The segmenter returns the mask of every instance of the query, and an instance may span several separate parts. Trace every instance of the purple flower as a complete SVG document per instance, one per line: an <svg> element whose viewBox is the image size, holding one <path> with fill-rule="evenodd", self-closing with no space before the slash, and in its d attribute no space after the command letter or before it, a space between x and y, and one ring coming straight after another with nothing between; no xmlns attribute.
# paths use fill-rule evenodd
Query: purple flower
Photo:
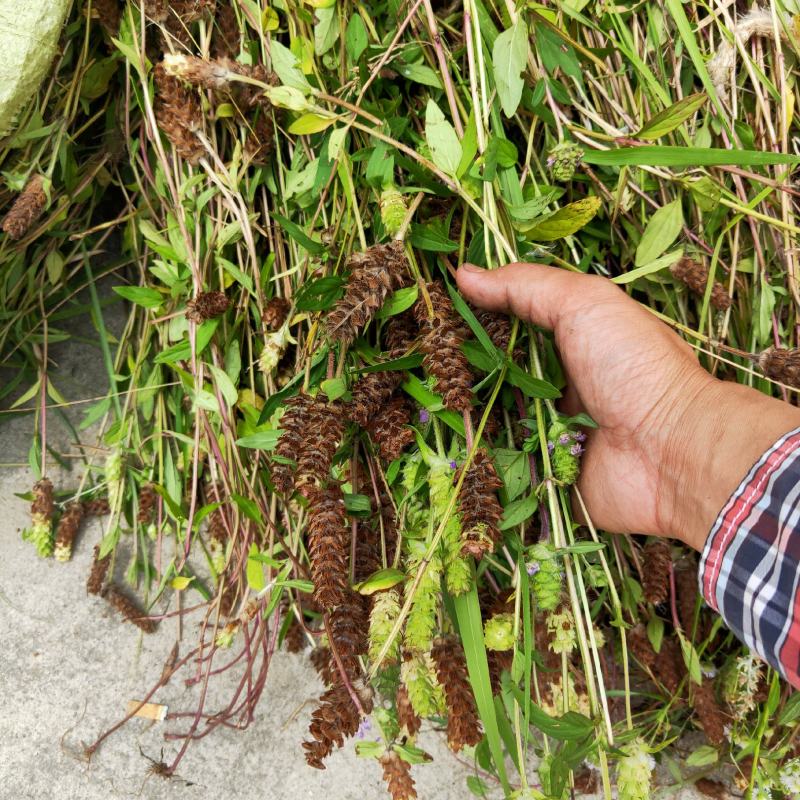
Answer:
<svg viewBox="0 0 800 800"><path fill-rule="evenodd" d="M356 738L360 739L364 739L367 733L371 728L371 724L368 718L364 718L361 722L359 726L358 730L356 734Z"/></svg>
<svg viewBox="0 0 800 800"><path fill-rule="evenodd" d="M526 566L526 570L529 576L533 577L540 569L540 565L538 561L531 561Z"/></svg>
<svg viewBox="0 0 800 800"><path fill-rule="evenodd" d="M581 455L584 451L584 448L579 443L575 443L570 449L570 454L577 457Z"/></svg>
<svg viewBox="0 0 800 800"><path fill-rule="evenodd" d="M587 440L586 439L587 437L585 433L581 432L576 432L574 435L574 439L578 442L582 443Z"/></svg>
<svg viewBox="0 0 800 800"><path fill-rule="evenodd" d="M563 447L571 443L571 437L570 433L566 432L560 435L558 441Z"/></svg>
<svg viewBox="0 0 800 800"><path fill-rule="evenodd" d="M430 416L428 410L422 409L419 413L419 418L421 423L428 423Z"/></svg>
<svg viewBox="0 0 800 800"><path fill-rule="evenodd" d="M454 470L457 468L457 463L455 460L451 460L449 463L450 468Z"/></svg>
<svg viewBox="0 0 800 800"><path fill-rule="evenodd" d="M548 453L552 454L553 453L555 449L555 445L552 441L548 441L547 445Z"/></svg>

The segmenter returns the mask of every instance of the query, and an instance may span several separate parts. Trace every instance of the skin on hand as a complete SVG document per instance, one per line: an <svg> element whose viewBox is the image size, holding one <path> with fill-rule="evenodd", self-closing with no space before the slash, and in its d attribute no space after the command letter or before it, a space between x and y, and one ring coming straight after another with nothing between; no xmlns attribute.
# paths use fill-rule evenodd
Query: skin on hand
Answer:
<svg viewBox="0 0 800 800"><path fill-rule="evenodd" d="M490 272L465 263L457 272L458 289L474 304L489 310L513 313L521 319L553 331L569 386L560 408L570 415L585 410L600 427L589 432L578 485L594 525L619 533L642 533L677 538L700 551L719 511L751 467L777 439L800 424L800 410L747 387L715 379L699 365L690 347L674 332L607 279L535 264L513 263Z"/></svg>

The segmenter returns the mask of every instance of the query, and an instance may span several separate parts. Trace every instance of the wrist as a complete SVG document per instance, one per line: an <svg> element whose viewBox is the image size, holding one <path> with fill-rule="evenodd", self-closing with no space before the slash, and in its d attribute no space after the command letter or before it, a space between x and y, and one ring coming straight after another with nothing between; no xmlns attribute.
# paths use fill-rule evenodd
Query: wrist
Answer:
<svg viewBox="0 0 800 800"><path fill-rule="evenodd" d="M720 511L754 464L782 435L800 425L800 410L748 387L718 380L703 372L690 378L681 390L682 400L678 403L665 432L658 471L659 480L657 517L661 535L679 539L700 552Z"/></svg>

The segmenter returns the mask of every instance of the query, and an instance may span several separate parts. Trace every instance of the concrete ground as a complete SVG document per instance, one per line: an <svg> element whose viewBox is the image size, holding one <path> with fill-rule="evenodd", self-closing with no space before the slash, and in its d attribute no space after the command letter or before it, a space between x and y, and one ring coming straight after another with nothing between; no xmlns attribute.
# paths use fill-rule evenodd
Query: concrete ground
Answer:
<svg viewBox="0 0 800 800"><path fill-rule="evenodd" d="M162 739L173 724L134 720L104 743L90 764L80 758L81 748L123 717L128 700L139 699L154 685L175 642L175 624L162 622L156 634L142 637L132 625L122 623L101 598L86 596L85 579L90 567L93 547L102 535L102 521L93 521L83 532L70 563L40 560L18 533L28 523L28 504L13 494L30 490L33 479L26 465L33 427L33 415L10 418L0 413L0 622L7 643L0 649L0 800L121 800L125 798L230 798L245 800L295 800L301 798L348 800L388 799L377 762L356 758L352 741L330 758L325 772L307 768L301 747L314 701L322 687L307 657L281 652L274 658L254 723L244 732L221 728L189 749L178 770L181 780L168 781L146 772L151 763L176 752L175 743ZM91 344L95 332L84 318L78 340L53 347L55 385L70 402L101 394L105 383L99 350ZM472 797L464 781L473 771L471 764L458 761L446 748L441 731L425 730L419 744L434 757L434 763L412 768L420 798L438 800ZM182 671L153 698L173 710L192 710L197 691L184 688ZM48 416L48 444L77 464L74 436L55 413ZM80 467L65 473L54 462L48 471L58 488L74 488L81 479ZM235 683L231 673L219 677L211 690L211 700L226 698ZM183 654L194 644L197 630L188 622L180 646ZM690 790L669 790L660 796L686 800L697 796ZM74 423L81 418L81 405L68 414ZM112 328L121 318L111 315Z"/></svg>

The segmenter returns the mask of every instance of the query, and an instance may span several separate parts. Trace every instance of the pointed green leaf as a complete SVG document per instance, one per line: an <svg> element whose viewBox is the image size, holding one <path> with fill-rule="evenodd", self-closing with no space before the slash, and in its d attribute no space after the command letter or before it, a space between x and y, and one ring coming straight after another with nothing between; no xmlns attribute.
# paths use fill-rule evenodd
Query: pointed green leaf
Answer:
<svg viewBox="0 0 800 800"><path fill-rule="evenodd" d="M500 34L495 41L492 52L493 68L497 92L504 114L508 117L514 116L521 99L524 83L521 73L526 68L529 50L529 43L527 26L521 15L513 26Z"/></svg>

